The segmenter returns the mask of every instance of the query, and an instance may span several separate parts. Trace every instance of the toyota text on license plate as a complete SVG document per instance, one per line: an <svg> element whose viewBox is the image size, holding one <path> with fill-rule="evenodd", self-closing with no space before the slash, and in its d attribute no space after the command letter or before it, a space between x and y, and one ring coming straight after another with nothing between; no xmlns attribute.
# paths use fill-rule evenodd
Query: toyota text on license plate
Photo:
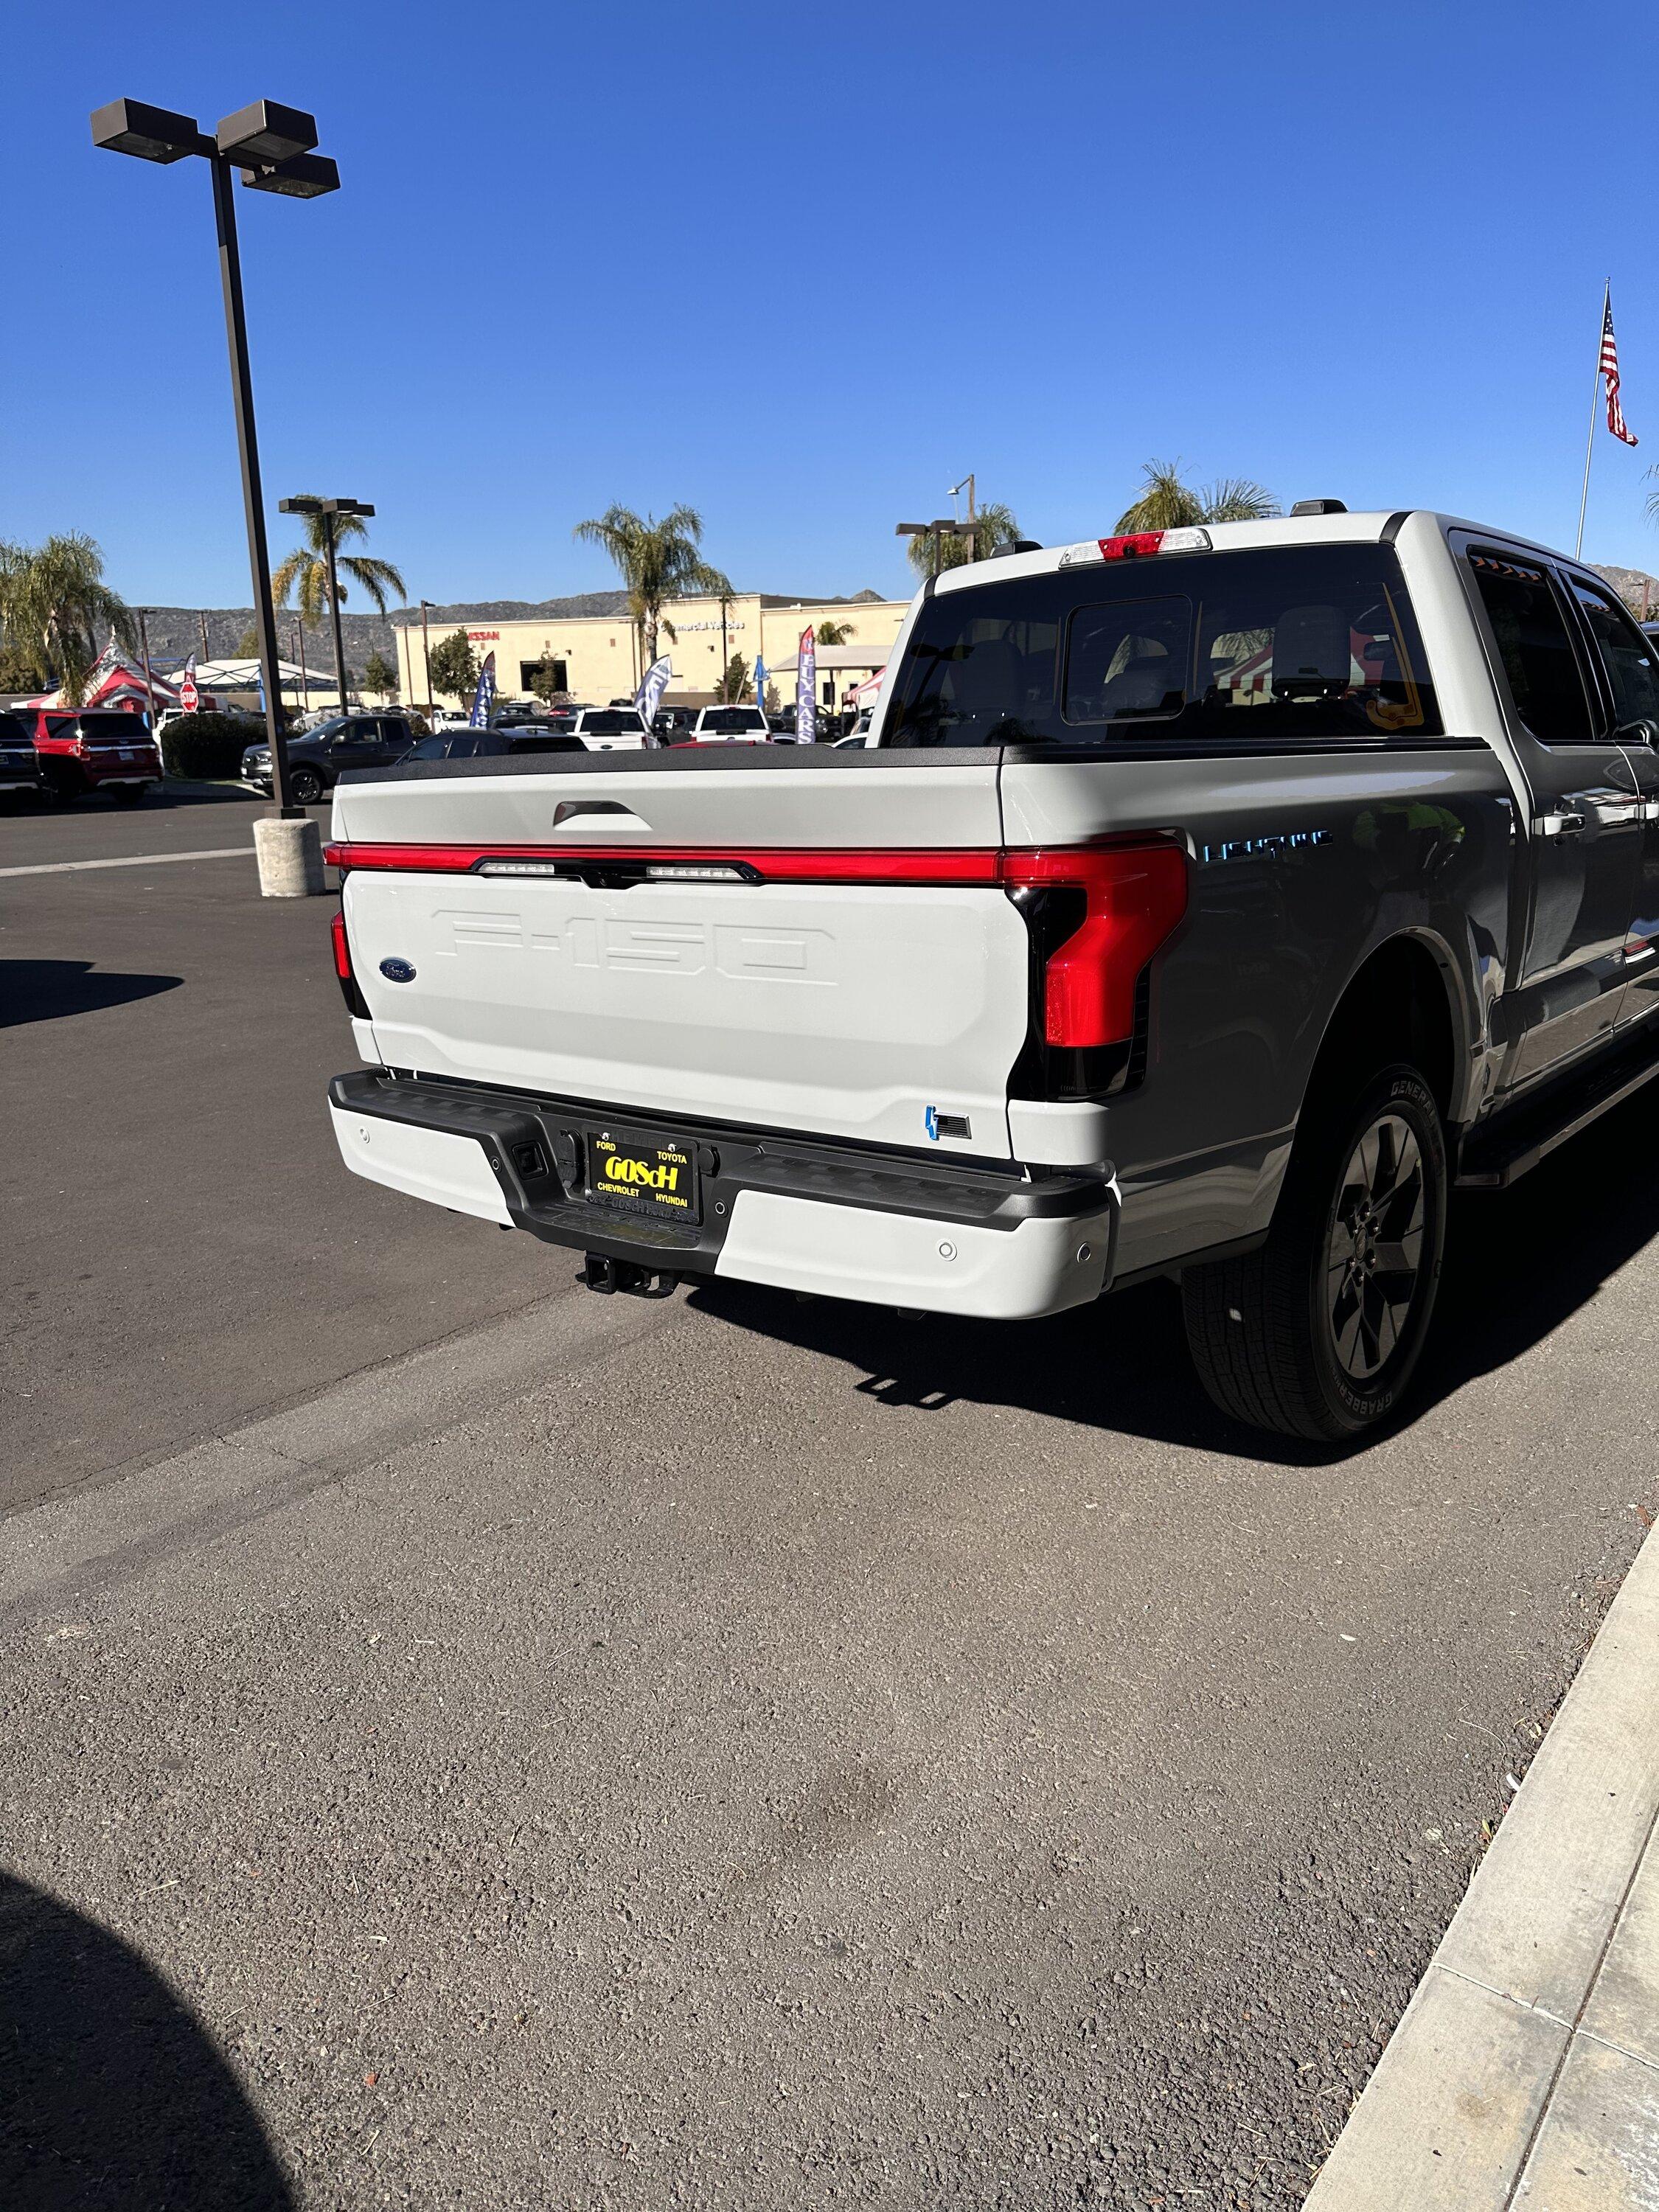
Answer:
<svg viewBox="0 0 1659 2212"><path fill-rule="evenodd" d="M587 1136L586 1195L590 1202L639 1216L660 1217L696 1224L701 1219L697 1172L690 1148L674 1139L646 1134L623 1136L603 1132Z"/></svg>

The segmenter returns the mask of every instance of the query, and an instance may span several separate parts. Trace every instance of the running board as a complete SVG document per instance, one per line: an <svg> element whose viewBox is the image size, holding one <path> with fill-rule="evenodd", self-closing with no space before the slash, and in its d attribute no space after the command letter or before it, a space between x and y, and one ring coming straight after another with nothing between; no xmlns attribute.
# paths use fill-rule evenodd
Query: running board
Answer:
<svg viewBox="0 0 1659 2212"><path fill-rule="evenodd" d="M1465 1133L1459 1147L1455 1185L1460 1188L1504 1188L1659 1074L1659 1036L1644 1023L1640 1035L1586 1070L1552 1085L1545 1096L1524 1101Z"/></svg>

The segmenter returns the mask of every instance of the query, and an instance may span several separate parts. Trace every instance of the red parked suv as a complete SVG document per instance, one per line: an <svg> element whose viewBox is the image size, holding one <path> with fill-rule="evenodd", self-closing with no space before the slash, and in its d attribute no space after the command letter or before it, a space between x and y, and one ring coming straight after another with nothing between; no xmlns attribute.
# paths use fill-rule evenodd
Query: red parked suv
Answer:
<svg viewBox="0 0 1659 2212"><path fill-rule="evenodd" d="M151 784L159 782L163 770L160 753L144 716L123 711L35 708L21 717L30 727L45 790L63 803L91 791L107 788L117 799L136 803Z"/></svg>

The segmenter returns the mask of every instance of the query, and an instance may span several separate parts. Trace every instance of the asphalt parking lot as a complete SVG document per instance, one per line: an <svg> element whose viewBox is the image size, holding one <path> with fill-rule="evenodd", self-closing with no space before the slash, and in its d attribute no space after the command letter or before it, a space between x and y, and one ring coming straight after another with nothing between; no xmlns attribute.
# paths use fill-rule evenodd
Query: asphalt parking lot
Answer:
<svg viewBox="0 0 1659 2212"><path fill-rule="evenodd" d="M328 957L325 902L261 902L249 859L0 878L6 1278L0 2029L15 2054L0 2179L16 2206L1056 2206L1297 2205L1419 1973L1655 1508L1659 1176L1641 1097L1505 1197L1461 1203L1429 1383L1406 1427L1346 1459L1275 1450L1226 1425L1198 1395L1164 1286L1033 1328L969 1327L723 1286L648 1305L578 1291L562 1255L356 1183L335 1161L321 1091L351 1049ZM258 807L237 799L0 822L0 868L236 844Z"/></svg>

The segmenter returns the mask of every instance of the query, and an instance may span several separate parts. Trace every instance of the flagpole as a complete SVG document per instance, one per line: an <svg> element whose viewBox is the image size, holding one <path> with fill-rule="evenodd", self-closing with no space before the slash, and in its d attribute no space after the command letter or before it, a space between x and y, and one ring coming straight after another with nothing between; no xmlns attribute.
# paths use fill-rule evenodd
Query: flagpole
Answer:
<svg viewBox="0 0 1659 2212"><path fill-rule="evenodd" d="M1596 419L1599 406L1601 371L1601 347L1610 301L1610 277L1605 285L1603 319L1598 329L1595 367L1592 382L1592 398L1575 555L1575 558L1582 558L1582 547Z"/></svg>

